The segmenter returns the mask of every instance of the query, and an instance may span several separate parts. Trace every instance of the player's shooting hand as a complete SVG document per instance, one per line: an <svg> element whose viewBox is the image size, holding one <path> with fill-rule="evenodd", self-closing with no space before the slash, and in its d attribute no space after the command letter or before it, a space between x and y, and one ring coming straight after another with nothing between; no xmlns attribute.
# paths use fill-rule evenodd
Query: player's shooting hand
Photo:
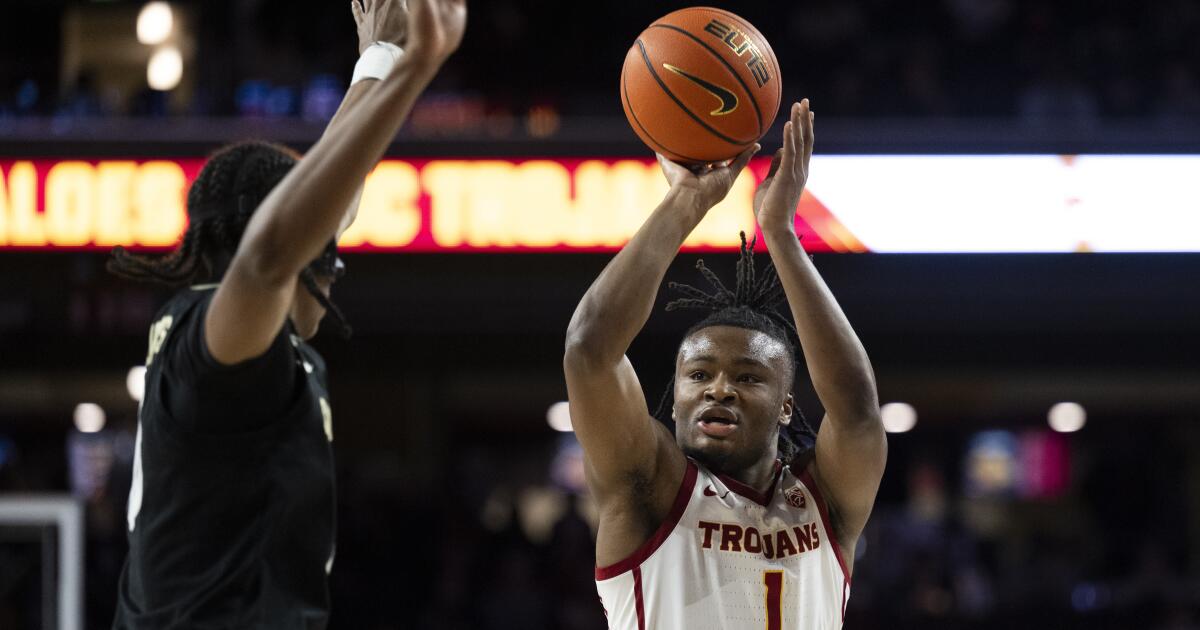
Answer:
<svg viewBox="0 0 1200 630"><path fill-rule="evenodd" d="M810 110L808 98L792 105L789 121L784 126L782 147L774 156L767 176L756 189L753 201L753 206L757 221L765 232L773 230L794 230L795 215L809 172L809 165L813 147L813 114Z"/></svg>
<svg viewBox="0 0 1200 630"><path fill-rule="evenodd" d="M405 48L408 29L408 12L405 0L351 0L351 8L357 27L360 56L374 42L386 42Z"/></svg>
<svg viewBox="0 0 1200 630"><path fill-rule="evenodd" d="M755 143L727 164L711 164L692 167L685 166L672 161L660 154L656 154L658 161L671 188L675 190L684 190L694 194L697 202L703 211L707 211L725 198L738 176L761 146Z"/></svg>
<svg viewBox="0 0 1200 630"><path fill-rule="evenodd" d="M440 66L461 44L466 25L467 15L466 0L408 0L409 31L408 36L408 53L422 60Z"/></svg>

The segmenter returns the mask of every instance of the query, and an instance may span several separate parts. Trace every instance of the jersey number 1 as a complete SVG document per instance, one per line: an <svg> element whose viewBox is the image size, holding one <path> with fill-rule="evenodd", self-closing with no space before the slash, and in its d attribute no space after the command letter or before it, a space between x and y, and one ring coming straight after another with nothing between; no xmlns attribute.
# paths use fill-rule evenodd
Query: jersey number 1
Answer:
<svg viewBox="0 0 1200 630"><path fill-rule="evenodd" d="M766 571L763 577L765 589L765 601L767 613L767 630L782 630L782 603L783 581L783 571Z"/></svg>

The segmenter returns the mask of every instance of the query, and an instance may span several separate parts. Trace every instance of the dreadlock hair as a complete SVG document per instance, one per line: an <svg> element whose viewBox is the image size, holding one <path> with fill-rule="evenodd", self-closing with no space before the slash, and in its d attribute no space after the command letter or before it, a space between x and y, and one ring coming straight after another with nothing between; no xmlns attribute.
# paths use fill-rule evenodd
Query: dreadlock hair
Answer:
<svg viewBox="0 0 1200 630"><path fill-rule="evenodd" d="M179 246L169 254L159 257L144 256L131 253L122 247L115 247L106 266L111 273L126 279L178 286L217 280L223 275L237 248L253 213L276 185L287 175L300 159L300 154L285 146L261 141L246 141L227 146L212 155L189 190L187 201L188 227ZM333 323L342 337L349 337L352 332L341 310L319 290L312 264L301 273L301 281L310 294L332 315ZM336 244L332 241L318 260L320 272L332 274L336 267Z"/></svg>
<svg viewBox="0 0 1200 630"><path fill-rule="evenodd" d="M786 344L794 373L797 363L799 340L794 324L777 310L779 305L786 302L786 295L775 268L769 263L760 275L754 266L754 241L747 243L746 234L742 232L739 258L736 268L736 284L731 291L700 259L695 265L714 290L711 294L692 286L672 282L667 286L685 296L670 302L665 306L667 311L690 309L709 311L709 315L688 329L685 338L702 329L714 326L729 326L758 331ZM816 435L797 405L793 405L792 422L780 429L778 449L782 460L788 462L811 447L815 441ZM670 411L673 406L674 375L672 376L654 413L656 418L670 425Z"/></svg>
<svg viewBox="0 0 1200 630"><path fill-rule="evenodd" d="M121 246L115 247L106 267L110 272L125 279L177 286L217 280L223 274L238 246L252 213L298 161L300 155L284 146L258 141L249 141L226 146L212 155L189 190L187 198L188 227L179 246L167 255L150 257L131 253Z"/></svg>

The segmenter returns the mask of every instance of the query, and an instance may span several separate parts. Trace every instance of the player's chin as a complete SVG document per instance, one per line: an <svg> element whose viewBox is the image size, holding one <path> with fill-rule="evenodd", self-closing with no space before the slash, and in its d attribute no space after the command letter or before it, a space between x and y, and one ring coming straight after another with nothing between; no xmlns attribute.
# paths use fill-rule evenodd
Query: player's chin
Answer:
<svg viewBox="0 0 1200 630"><path fill-rule="evenodd" d="M723 469L725 464L735 457L738 451L734 440L727 438L714 438L701 434L688 436L680 446L685 455L702 464L711 470L718 470Z"/></svg>
<svg viewBox="0 0 1200 630"><path fill-rule="evenodd" d="M324 309L319 307L316 311L309 313L299 321L294 321L293 323L297 330L297 334L304 340L309 340L316 336L325 313Z"/></svg>

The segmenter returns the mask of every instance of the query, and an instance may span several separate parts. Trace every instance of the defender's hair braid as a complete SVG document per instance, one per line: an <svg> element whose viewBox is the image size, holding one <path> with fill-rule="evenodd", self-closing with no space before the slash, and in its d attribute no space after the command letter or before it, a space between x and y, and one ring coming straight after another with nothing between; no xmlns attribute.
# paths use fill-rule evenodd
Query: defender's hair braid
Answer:
<svg viewBox="0 0 1200 630"><path fill-rule="evenodd" d="M285 147L259 142L244 142L221 149L211 157L187 193L189 225L179 246L163 257L151 257L134 254L122 247L116 247L106 266L110 272L128 279L178 285L194 282L201 275L212 276L236 249L246 225L255 208L295 162L298 157Z"/></svg>
<svg viewBox="0 0 1200 630"><path fill-rule="evenodd" d="M203 250L203 246L207 239L203 226L193 226L186 232L178 248L161 259L153 259L132 253L120 246L114 248L111 259L106 264L107 269L118 276L137 281L152 281L173 285L185 283L195 274L198 261L197 252Z"/></svg>

